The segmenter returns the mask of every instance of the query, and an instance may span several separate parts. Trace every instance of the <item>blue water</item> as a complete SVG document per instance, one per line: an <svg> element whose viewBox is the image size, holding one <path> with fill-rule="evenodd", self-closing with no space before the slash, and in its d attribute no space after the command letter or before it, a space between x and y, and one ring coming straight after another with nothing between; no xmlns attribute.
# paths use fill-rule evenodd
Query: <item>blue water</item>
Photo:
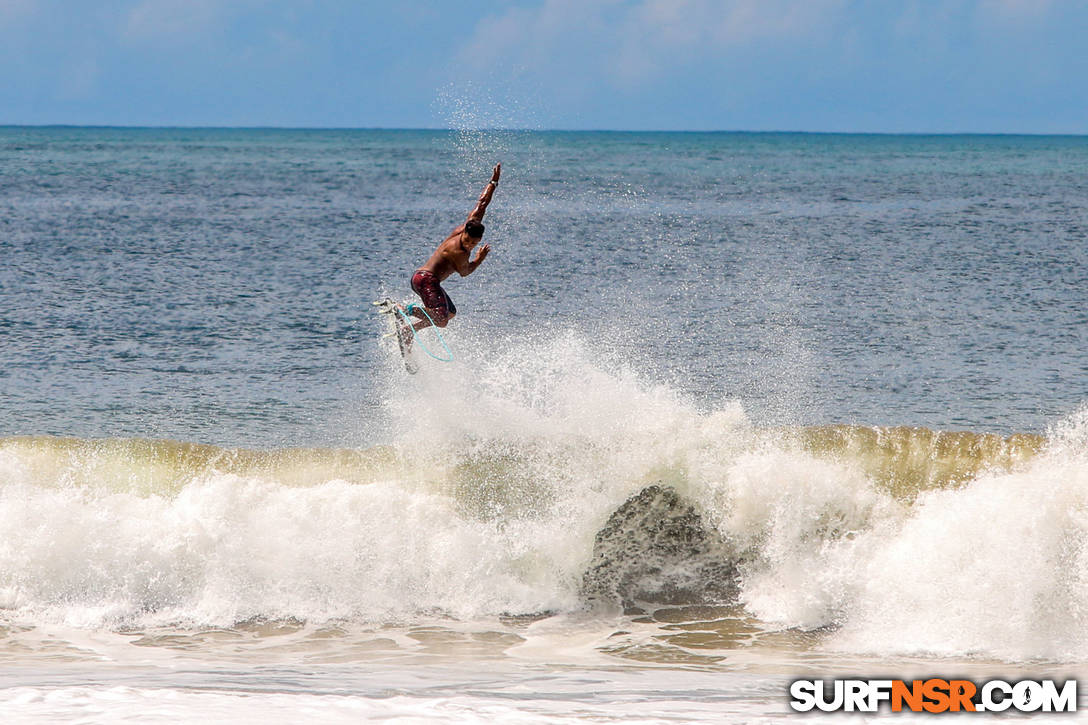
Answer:
<svg viewBox="0 0 1088 725"><path fill-rule="evenodd" d="M786 718L786 682L803 675L1082 677L1088 657L1088 445L1088 137L0 128L0 711L32 721L273 721L303 711L329 723L387 716L439 721L749 721ZM409 299L409 275L465 216L497 160L505 170L486 220L492 253L473 275L446 284L461 313L445 331L455 362L420 359L420 373L409 377L370 302L387 294ZM642 609L589 611L586 598L612 581L648 592ZM673 580L696 592L686 608L653 598ZM656 486L674 490L678 505L636 503ZM984 433L1047 433L1005 439Z"/></svg>
<svg viewBox="0 0 1088 725"><path fill-rule="evenodd" d="M474 276L446 285L461 313L450 328L455 354L471 357L532 335L580 335L610 360L710 407L738 399L754 422L767 424L853 422L1003 432L1040 431L1088 400L1088 137L747 134L3 128L0 142L0 433L171 438L231 445L364 445L375 438L389 375L376 373L390 351L375 344L382 329L368 302L387 292L409 299L408 276L471 207L492 163L502 160L505 173L486 221L494 253Z"/></svg>

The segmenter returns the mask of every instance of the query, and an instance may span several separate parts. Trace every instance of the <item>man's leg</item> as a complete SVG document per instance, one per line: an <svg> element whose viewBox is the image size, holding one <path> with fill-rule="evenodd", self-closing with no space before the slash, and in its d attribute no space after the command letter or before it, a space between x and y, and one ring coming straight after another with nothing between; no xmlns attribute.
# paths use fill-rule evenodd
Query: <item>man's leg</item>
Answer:
<svg viewBox="0 0 1088 725"><path fill-rule="evenodd" d="M417 318L422 324L417 323L412 326L418 330L428 326L431 324L427 316L429 314L434 314L428 309L426 313L423 311L427 308L411 302L406 310L407 314Z"/></svg>
<svg viewBox="0 0 1088 725"><path fill-rule="evenodd" d="M442 328L446 327L449 321L456 313L456 308L448 294L436 283L433 287L416 290L424 304L422 308L414 303L409 306L406 312L420 320L412 325L416 332L432 325Z"/></svg>
<svg viewBox="0 0 1088 725"><path fill-rule="evenodd" d="M453 315L443 308L421 308L418 306L413 306L409 313L420 319L411 326L417 331L421 330L433 325L444 329Z"/></svg>

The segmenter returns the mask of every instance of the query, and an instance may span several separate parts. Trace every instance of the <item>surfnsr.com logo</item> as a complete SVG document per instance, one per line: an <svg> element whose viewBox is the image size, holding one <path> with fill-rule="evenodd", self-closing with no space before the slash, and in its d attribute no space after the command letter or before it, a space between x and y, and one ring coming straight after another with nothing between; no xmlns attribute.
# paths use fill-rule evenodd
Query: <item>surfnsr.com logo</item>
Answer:
<svg viewBox="0 0 1088 725"><path fill-rule="evenodd" d="M979 684L969 680L931 678L926 680L842 679L825 682L821 680L795 680L789 688L791 709L800 712L816 710L827 712L877 712L885 702L892 712L1002 712L1010 709L1022 712L1074 712L1077 707L1077 680L1068 680L1060 685L1054 680L1023 680L1015 682L992 680Z"/></svg>

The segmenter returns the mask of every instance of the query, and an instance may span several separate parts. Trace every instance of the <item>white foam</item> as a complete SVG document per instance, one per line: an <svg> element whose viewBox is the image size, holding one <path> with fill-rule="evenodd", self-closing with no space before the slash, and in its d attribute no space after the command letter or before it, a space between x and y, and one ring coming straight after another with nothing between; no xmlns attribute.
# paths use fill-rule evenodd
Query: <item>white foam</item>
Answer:
<svg viewBox="0 0 1088 725"><path fill-rule="evenodd" d="M217 475L189 483L176 498L122 494L96 496L83 490L4 487L0 528L9 534L0 545L0 569L3 573L5 606L27 616L79 626L184 622L225 625L253 617L323 619L342 617L381 617L437 608L457 616L569 606L571 595L557 578L561 569L541 550L526 551L526 541L534 541L533 523L499 525L462 518L449 498L387 483L362 486L332 481L305 488L293 488L230 475Z"/></svg>
<svg viewBox="0 0 1088 725"><path fill-rule="evenodd" d="M737 676L730 677L728 695L722 693L723 674L660 670L650 672L583 669L569 676L520 670L489 673L489 677L473 676L471 672L428 671L377 675L361 685L353 680L346 692L343 681L324 680L317 692L269 692L267 683L250 690L222 690L214 686L194 690L169 687L100 686L14 687L0 691L0 705L7 722L156 723L198 722L221 723L296 723L302 721L357 723L361 721L460 723L563 723L602 722L647 723L772 721L791 717L782 698L784 683L755 681Z"/></svg>
<svg viewBox="0 0 1088 725"><path fill-rule="evenodd" d="M754 613L766 620L803 628L842 625L828 643L829 648L860 653L923 653L949 656L982 655L1019 661L1026 659L1082 660L1088 656L1088 460L1084 443L1088 427L1077 415L1056 429L1047 452L1014 472L985 472L959 488L924 492L910 508L895 504L854 473L772 455L755 477L755 495L745 470L735 472L727 488L731 497L749 502L725 520L725 530L752 532L760 541L760 556L745 577L742 598ZM818 528L829 517L843 533L832 537Z"/></svg>
<svg viewBox="0 0 1088 725"><path fill-rule="evenodd" d="M429 367L410 379L391 365L386 410L397 458L371 485L324 478L289 485L265 478L211 472L196 475L174 495L146 495L95 482L98 468L65 478L75 459L43 469L13 449L0 453L0 600L6 619L93 627L126 624L230 624L250 618L383 620L436 612L466 618L580 608L578 588L598 530L624 499L651 483L666 483L692 500L744 558L740 599L758 618L790 627L839 627L829 646L860 652L928 652L1062 658L1088 658L1088 512L1087 413L1072 417L1053 430L1049 450L1015 472L984 472L958 489L924 492L912 506L894 499L850 461L814 457L772 433L754 430L737 403L726 401L707 413L666 385L646 380L574 334L544 335L516 342L477 339L453 365ZM34 481L34 471L49 469L49 481Z"/></svg>
<svg viewBox="0 0 1088 725"><path fill-rule="evenodd" d="M855 651L985 654L1015 660L1030 658L1081 660L1088 656L1088 451L1088 426L1073 418L1056 431L1050 451L1019 472L982 475L961 489L929 492L920 498L905 521L893 526L876 527L858 542L849 615L836 646Z"/></svg>

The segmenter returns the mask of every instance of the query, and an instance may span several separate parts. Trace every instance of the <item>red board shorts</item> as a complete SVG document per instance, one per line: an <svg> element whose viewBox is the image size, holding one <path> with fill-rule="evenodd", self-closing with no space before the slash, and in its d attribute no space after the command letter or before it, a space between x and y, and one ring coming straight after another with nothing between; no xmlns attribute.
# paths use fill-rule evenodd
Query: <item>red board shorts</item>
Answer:
<svg viewBox="0 0 1088 725"><path fill-rule="evenodd" d="M444 321L456 314L456 307L449 296L442 287L437 277L431 272L424 270L417 270L411 280L411 289L418 294L426 307L433 317L435 322Z"/></svg>

